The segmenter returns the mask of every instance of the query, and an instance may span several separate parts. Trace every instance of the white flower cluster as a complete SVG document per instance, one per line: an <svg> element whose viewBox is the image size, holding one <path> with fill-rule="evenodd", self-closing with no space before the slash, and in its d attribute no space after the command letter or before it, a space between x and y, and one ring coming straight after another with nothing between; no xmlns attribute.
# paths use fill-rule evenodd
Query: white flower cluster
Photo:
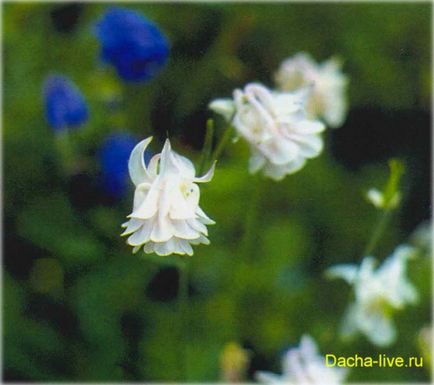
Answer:
<svg viewBox="0 0 434 385"><path fill-rule="evenodd" d="M249 172L254 173L262 169L265 175L279 181L286 175L294 173L303 167L307 159L318 156L322 150L324 144L319 134L326 128L321 122L307 119L304 109L305 93L294 93L274 92L259 84L252 83L247 85L244 90L234 90L233 100L218 100L209 106L227 117L233 113L233 124L237 131L250 145L252 154L250 159Z"/></svg>
<svg viewBox="0 0 434 385"><path fill-rule="evenodd" d="M301 61L300 57L285 60L276 75L276 80L279 89L272 90L258 83L249 83L243 88L234 90L232 99L217 99L210 103L209 107L233 124L239 135L247 141L252 149L249 164L251 174L262 170L265 175L275 180L280 180L287 175L295 173L303 167L307 160L318 156L323 148L323 141L320 134L325 128L324 124L316 119L323 118L328 125L336 126L342 123L346 111L345 92L346 79L333 60L320 66L303 56L307 60Z"/></svg>
<svg viewBox="0 0 434 385"><path fill-rule="evenodd" d="M330 278L341 278L354 287L355 300L348 308L344 319L342 331L343 335L349 337L360 331L374 344L380 346L388 346L396 340L396 330L392 318L393 311L401 309L407 304L413 304L417 302L418 296L416 290L406 277L406 266L408 259L413 257L415 249L407 245L401 245L385 260L381 266L375 269L375 259L371 257L365 257L360 266L350 264L338 265L328 269L327 273Z"/></svg>
<svg viewBox="0 0 434 385"><path fill-rule="evenodd" d="M310 85L312 89L306 105L306 111L311 118L320 118L324 120L329 127L340 127L344 121L348 108L347 104L346 91L348 83L348 79L342 72L340 62L333 58L326 61L318 65L307 53L299 53L294 56L283 61L275 76L276 83L281 90L286 91L294 91Z"/></svg>
<svg viewBox="0 0 434 385"><path fill-rule="evenodd" d="M266 384L311 385L338 385L342 383L347 373L346 369L334 367L326 367L325 358L318 353L318 349L312 337L306 335L301 338L300 347L289 349L283 358L282 367L283 372L280 376L273 373L265 372L257 372L256 376L258 380Z"/></svg>
<svg viewBox="0 0 434 385"><path fill-rule="evenodd" d="M129 220L122 225L126 229L122 235L130 235L127 241L128 244L134 247L133 252L137 252L141 248L147 253L155 253L162 256L171 254L192 255L193 251L191 245L204 244L209 244L206 225L215 223L202 210L199 206L200 191L197 183L209 182L212 178L214 170L214 165L202 178L196 178L194 165L186 158L171 150L170 143L167 139L161 154L154 155L147 167L144 162L144 153L152 138L150 137L138 143L131 153L128 166L131 179L136 186L134 198L133 212L128 216Z"/></svg>

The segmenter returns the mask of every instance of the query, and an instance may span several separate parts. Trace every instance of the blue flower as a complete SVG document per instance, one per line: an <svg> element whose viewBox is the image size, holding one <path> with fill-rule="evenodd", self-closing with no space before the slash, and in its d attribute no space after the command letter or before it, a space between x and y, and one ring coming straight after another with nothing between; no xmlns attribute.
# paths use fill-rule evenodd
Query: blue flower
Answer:
<svg viewBox="0 0 434 385"><path fill-rule="evenodd" d="M49 75L44 83L43 90L43 95L46 119L54 131L62 131L68 128L77 127L85 123L88 118L88 108L85 99L80 91L67 77L59 75Z"/></svg>
<svg viewBox="0 0 434 385"><path fill-rule="evenodd" d="M128 187L129 182L128 171L128 161L131 152L137 143L137 139L133 136L125 132L116 132L106 137L99 150L99 158L102 174L102 181L105 188L109 195L118 198L124 195ZM147 163L152 155L148 150L145 154L145 162Z"/></svg>
<svg viewBox="0 0 434 385"><path fill-rule="evenodd" d="M103 16L96 24L96 35L101 45L101 57L104 62L112 64L121 78L127 81L145 81L153 78L165 63L167 59L169 51L169 45L168 41L155 24L137 12L128 9L116 7L112 7L107 10Z"/></svg>

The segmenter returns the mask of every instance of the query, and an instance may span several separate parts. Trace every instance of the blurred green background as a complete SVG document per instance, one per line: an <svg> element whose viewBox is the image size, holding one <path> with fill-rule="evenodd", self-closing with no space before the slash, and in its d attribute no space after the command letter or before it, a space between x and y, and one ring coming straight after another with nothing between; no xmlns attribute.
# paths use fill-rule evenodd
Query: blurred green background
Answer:
<svg viewBox="0 0 434 385"><path fill-rule="evenodd" d="M212 98L230 96L233 89L255 80L271 86L273 73L284 58L305 50L320 62L337 53L344 61L344 72L348 74L350 111L344 127L326 132L326 148L320 157L309 162L303 170L279 183L247 174L248 147L241 141L228 147L218 165L214 180L202 188L201 207L218 223L210 228L211 246L196 247L191 261L188 367L190 381L218 381L220 352L228 341L236 341L251 351L248 380L257 369L280 372L280 354L307 332L317 340L322 353L373 355L421 356L418 337L421 328L431 323L431 260L427 257L410 263L410 275L420 294L420 303L399 313L396 318L399 334L398 342L388 349L375 348L361 336L348 345L337 339L338 325L349 298L349 289L343 282L327 282L322 271L334 263L358 262L378 214L362 197L367 188L383 185L388 176L387 159L397 156L407 164L402 184L404 201L375 254L382 260L423 221L430 218L431 3L323 4L137 3L128 6L156 22L172 42L169 62L156 78L145 84L125 85L109 67L103 67L98 61L98 44L91 27L110 4L7 3L3 5L4 98L4 168L3 379L7 381L176 381L179 363L183 359L176 301L178 277L169 257L162 266L157 258L133 254L120 236L120 225L131 210L133 189L120 199L108 196L100 182L99 147L106 136L120 128L141 138L154 134L153 150L158 151L168 133L176 150L198 162L209 112L206 105ZM74 149L73 169L66 173L60 164L57 139L45 121L40 88L46 76L53 71L65 73L81 88L90 106L90 122L69 135ZM350 381L429 381L429 367L419 368L353 368ZM217 137L225 125L217 119Z"/></svg>

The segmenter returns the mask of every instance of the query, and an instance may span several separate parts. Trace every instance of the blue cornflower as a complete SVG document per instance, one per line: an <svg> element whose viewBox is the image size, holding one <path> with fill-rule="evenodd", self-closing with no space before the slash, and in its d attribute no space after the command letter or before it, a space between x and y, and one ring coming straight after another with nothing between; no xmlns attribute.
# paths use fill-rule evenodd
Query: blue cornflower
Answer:
<svg viewBox="0 0 434 385"><path fill-rule="evenodd" d="M102 174L102 182L108 194L114 197L121 197L126 192L128 185L128 162L131 152L137 143L137 139L129 133L123 132L115 132L104 139L99 151L99 158ZM146 150L144 157L147 164L151 156L150 152Z"/></svg>
<svg viewBox="0 0 434 385"><path fill-rule="evenodd" d="M88 109L87 104L81 92L67 77L60 75L49 75L45 81L43 87L43 95L46 119L51 127L56 131L61 131L70 128L79 126L85 123L88 118Z"/></svg>
<svg viewBox="0 0 434 385"><path fill-rule="evenodd" d="M145 81L153 78L165 63L167 59L169 51L169 44L166 38L155 24L137 12L128 9L117 7L113 7L108 9L97 23L95 28L96 34L101 46L101 57L104 62L112 64L120 77L127 81Z"/></svg>

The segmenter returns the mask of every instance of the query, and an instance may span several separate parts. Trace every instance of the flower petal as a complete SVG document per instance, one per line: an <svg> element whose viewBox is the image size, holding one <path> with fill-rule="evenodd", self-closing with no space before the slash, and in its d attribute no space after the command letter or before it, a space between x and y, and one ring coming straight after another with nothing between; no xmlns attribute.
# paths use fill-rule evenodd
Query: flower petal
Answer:
<svg viewBox="0 0 434 385"><path fill-rule="evenodd" d="M215 167L217 162L215 161L206 174L205 173L202 177L194 178L193 181L197 183L205 183L211 181L214 175Z"/></svg>
<svg viewBox="0 0 434 385"><path fill-rule="evenodd" d="M137 186L142 183L151 181L149 176L147 172L146 166L144 162L144 153L147 147L152 140L152 137L148 137L148 138L140 142L136 145L131 153L128 164L128 168L130 177L133 183Z"/></svg>

